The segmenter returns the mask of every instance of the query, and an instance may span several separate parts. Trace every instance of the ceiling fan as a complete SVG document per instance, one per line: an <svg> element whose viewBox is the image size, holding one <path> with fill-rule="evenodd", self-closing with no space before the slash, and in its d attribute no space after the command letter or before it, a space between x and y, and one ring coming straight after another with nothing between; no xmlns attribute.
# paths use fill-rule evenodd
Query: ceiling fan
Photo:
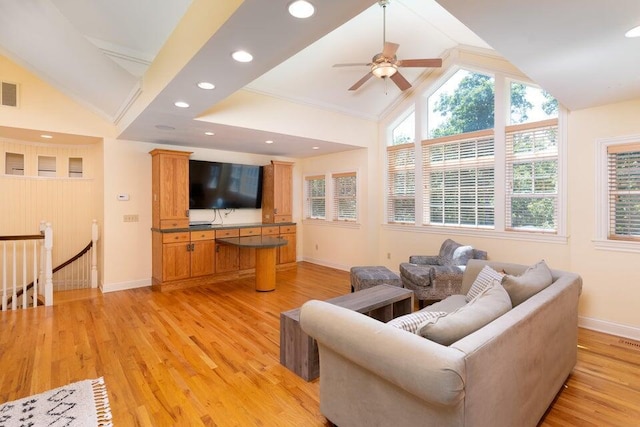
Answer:
<svg viewBox="0 0 640 427"><path fill-rule="evenodd" d="M390 78L398 87L402 91L411 87L411 84L402 76L398 70L399 67L425 67L434 68L442 66L442 58L422 59L410 59L398 60L396 54L399 44L386 41L386 8L390 0L379 0L378 3L383 9L383 48L382 52L375 55L370 63L356 63L336 64L332 67L363 66L370 66L370 71L347 90L351 91L355 91L373 76L383 79Z"/></svg>

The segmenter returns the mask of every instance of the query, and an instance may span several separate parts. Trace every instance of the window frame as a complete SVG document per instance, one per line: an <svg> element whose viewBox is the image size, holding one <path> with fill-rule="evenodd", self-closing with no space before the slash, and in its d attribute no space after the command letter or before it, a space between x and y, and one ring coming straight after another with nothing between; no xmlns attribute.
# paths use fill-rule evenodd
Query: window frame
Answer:
<svg viewBox="0 0 640 427"><path fill-rule="evenodd" d="M327 219L327 183L325 175L311 175L304 177L305 205L304 214L306 220L314 220L323 221ZM311 196L311 190L310 186L312 181L318 181L321 180L324 182L324 193L322 197L316 196ZM323 200L324 204L324 216L314 216L313 213L312 202L315 200Z"/></svg>
<svg viewBox="0 0 640 427"><path fill-rule="evenodd" d="M333 221L356 223L358 222L359 213L358 198L358 176L356 171L351 172L333 173L331 175L332 198L333 204L331 219ZM339 180L342 178L354 178L354 194L347 196L341 196L338 190ZM341 200L352 200L355 204L355 216L352 218L341 218L340 211Z"/></svg>
<svg viewBox="0 0 640 427"><path fill-rule="evenodd" d="M628 147L640 144L640 134L609 138L603 138L596 140L595 147L596 191L595 208L596 206L595 237L593 241L596 249L601 250L640 253L640 240L632 240L610 239L609 234L611 221L610 214L611 213L609 187L609 176L608 153L609 147Z"/></svg>
<svg viewBox="0 0 640 427"><path fill-rule="evenodd" d="M402 112L382 125L381 131L386 137L385 144L380 146L381 155L385 156L391 146L391 132L394 125L398 124L401 118L406 117L408 110L416 110L416 134L426 138L424 129L428 129L427 111L427 99L443 84L460 69L493 76L495 87L495 120L493 129L495 133L495 158L496 166L494 176L496 189L494 202L497 207L494 218L495 222L494 229L431 225L424 225L420 223L424 217L422 197L422 166L419 161L415 166L416 191L415 198L415 222L394 222L388 213L390 200L389 161L385 162L385 175L384 222L381 227L388 230L434 234L446 233L452 236L472 236L519 241L528 241L555 244L566 244L568 240L566 224L567 200L567 110L559 103L557 116L558 124L558 150L557 177L558 193L556 234L505 229L505 196L502 182L506 181L505 132L510 112L510 84L515 81L536 87L540 86L521 75L517 75L507 68L488 69L480 65L453 63L432 79L430 83L424 84L421 92L416 94L406 105ZM422 158L421 144L415 144L415 156Z"/></svg>

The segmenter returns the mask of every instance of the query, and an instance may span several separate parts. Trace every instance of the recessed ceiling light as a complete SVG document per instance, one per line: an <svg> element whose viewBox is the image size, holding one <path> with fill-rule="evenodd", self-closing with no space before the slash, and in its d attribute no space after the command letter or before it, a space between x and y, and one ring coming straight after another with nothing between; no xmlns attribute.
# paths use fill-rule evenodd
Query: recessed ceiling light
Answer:
<svg viewBox="0 0 640 427"><path fill-rule="evenodd" d="M190 105L186 102L182 101L177 101L173 104L177 107L182 108L188 108L189 106Z"/></svg>
<svg viewBox="0 0 640 427"><path fill-rule="evenodd" d="M216 134L213 132L207 131L209 132L205 132L205 135L210 136L212 136Z"/></svg>
<svg viewBox="0 0 640 427"><path fill-rule="evenodd" d="M202 81L204 82L200 82L196 85L200 88L206 90L211 90L215 88L215 85L209 82L206 82Z"/></svg>
<svg viewBox="0 0 640 427"><path fill-rule="evenodd" d="M289 13L293 16L297 18L301 18L302 19L311 17L314 14L315 10L314 6L309 2L304 0L296 0L289 4L288 9Z"/></svg>
<svg viewBox="0 0 640 427"><path fill-rule="evenodd" d="M275 142L272 140L266 140L265 143L268 144L272 144Z"/></svg>
<svg viewBox="0 0 640 427"><path fill-rule="evenodd" d="M46 134L42 134L41 137L45 139L52 139L53 137L53 136Z"/></svg>
<svg viewBox="0 0 640 427"><path fill-rule="evenodd" d="M636 26L638 27L633 28L625 33L625 37L629 38L633 38L640 37L640 26Z"/></svg>
<svg viewBox="0 0 640 427"><path fill-rule="evenodd" d="M232 53L232 55L233 59L239 62L244 62L242 63L250 62L253 60L253 56L249 53L245 51L241 50Z"/></svg>
<svg viewBox="0 0 640 427"><path fill-rule="evenodd" d="M311 148L314 150L317 150L321 147L315 146Z"/></svg>
<svg viewBox="0 0 640 427"><path fill-rule="evenodd" d="M171 130L175 130L175 128L171 126L167 125L155 125L156 128L160 130L165 130L169 131Z"/></svg>

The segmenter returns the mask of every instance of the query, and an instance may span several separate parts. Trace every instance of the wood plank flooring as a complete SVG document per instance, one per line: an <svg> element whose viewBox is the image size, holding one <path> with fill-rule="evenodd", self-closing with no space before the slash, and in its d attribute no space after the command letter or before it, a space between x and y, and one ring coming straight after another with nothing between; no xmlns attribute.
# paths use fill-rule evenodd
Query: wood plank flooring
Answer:
<svg viewBox="0 0 640 427"><path fill-rule="evenodd" d="M324 426L328 423L319 410L319 381L306 382L279 364L279 312L297 307L309 299L326 299L349 293L349 273L307 263L299 263L298 269L278 272L276 292L256 293L252 278L163 293L153 292L147 288L103 294L89 291L86 298L78 291L58 298L55 306L0 313L0 402L16 399L75 381L103 376L107 385L115 426L168 426L178 425L237 426ZM640 424L640 343L581 329L579 336L579 361L572 375L541 423L545 426L592 425L630 426Z"/></svg>

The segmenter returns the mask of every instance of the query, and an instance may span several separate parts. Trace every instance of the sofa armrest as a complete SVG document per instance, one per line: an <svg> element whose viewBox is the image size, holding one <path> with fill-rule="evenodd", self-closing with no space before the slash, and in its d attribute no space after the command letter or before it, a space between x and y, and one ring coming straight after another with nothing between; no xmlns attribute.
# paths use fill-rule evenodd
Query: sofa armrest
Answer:
<svg viewBox="0 0 640 427"><path fill-rule="evenodd" d="M337 354L351 363L360 366L374 376L380 377L422 400L439 405L453 406L464 398L464 375L465 369L464 352L444 346L378 321L363 314L322 301L310 300L301 307L300 320L302 329L317 340L321 362L323 351L329 351ZM323 372L321 367L320 374L321 385L323 380Z"/></svg>
<svg viewBox="0 0 640 427"><path fill-rule="evenodd" d="M440 263L440 257L438 256L422 255L414 255L409 257L409 263L421 265L439 265Z"/></svg>

